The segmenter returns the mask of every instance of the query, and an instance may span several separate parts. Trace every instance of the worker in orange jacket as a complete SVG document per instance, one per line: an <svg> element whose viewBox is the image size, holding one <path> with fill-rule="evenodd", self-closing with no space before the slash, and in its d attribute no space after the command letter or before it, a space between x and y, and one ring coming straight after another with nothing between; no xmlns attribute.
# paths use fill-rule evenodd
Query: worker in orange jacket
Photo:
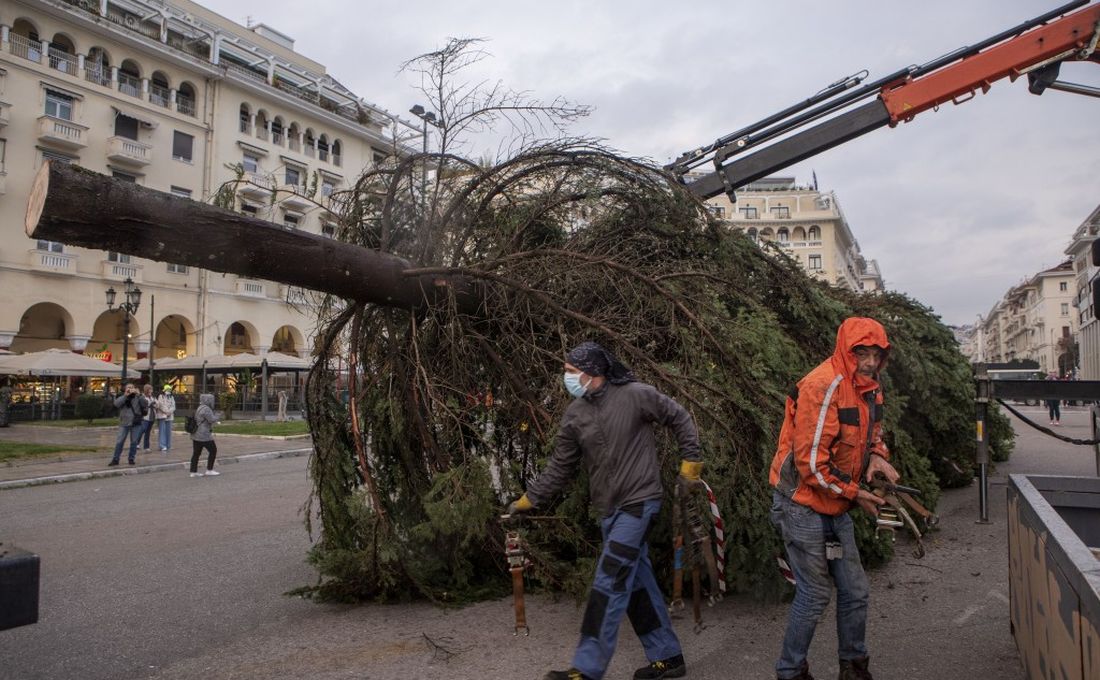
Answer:
<svg viewBox="0 0 1100 680"><path fill-rule="evenodd" d="M806 658L816 626L830 600L834 585L837 592L837 621L840 680L871 680L865 637L869 590L855 542L852 520L847 513L856 505L874 516L885 501L860 487L861 478L869 481L878 472L894 483L899 479L881 435L883 400L878 378L891 349L884 328L874 319L855 317L846 319L839 328L834 353L802 379L788 397L777 450L770 469L770 484L774 487L772 521L781 530L796 588L776 673L779 680L812 680Z"/></svg>

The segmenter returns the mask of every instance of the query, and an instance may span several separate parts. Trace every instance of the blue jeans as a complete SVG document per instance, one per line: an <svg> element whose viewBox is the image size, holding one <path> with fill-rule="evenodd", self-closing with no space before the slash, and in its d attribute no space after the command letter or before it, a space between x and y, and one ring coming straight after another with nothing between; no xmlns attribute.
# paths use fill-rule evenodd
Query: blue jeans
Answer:
<svg viewBox="0 0 1100 680"><path fill-rule="evenodd" d="M115 463L119 462L123 445L128 436L130 439L130 445L128 455L128 461L132 463L135 462L137 448L140 437L142 425L141 420L137 423L132 425L119 425L112 461Z"/></svg>
<svg viewBox="0 0 1100 680"><path fill-rule="evenodd" d="M867 657L865 637L869 595L869 588L855 541L852 519L848 514L833 516L822 515L810 508L794 502L780 492L774 492L771 513L772 522L782 531L788 561L796 579L796 593L789 612L788 622L780 657L775 666L778 678L793 678L799 675L804 663L817 625L829 603L834 585L837 592L837 608L838 657L841 661ZM843 555L838 559L826 560L825 537L830 526L842 548Z"/></svg>
<svg viewBox="0 0 1100 680"><path fill-rule="evenodd" d="M660 509L661 500L652 500L618 509L601 521L603 545L581 630L581 638L575 653L572 666L584 674L597 680L602 678L615 650L619 628L624 615L628 617L644 648L648 661L662 660L681 654L681 646L672 628L663 596L657 584L648 554L648 533Z"/></svg>
<svg viewBox="0 0 1100 680"><path fill-rule="evenodd" d="M139 439L142 443L143 448L147 450L150 448L150 432L152 428L153 420L143 420L142 423Z"/></svg>
<svg viewBox="0 0 1100 680"><path fill-rule="evenodd" d="M170 418L157 419L158 427L158 433L159 447L166 450L171 448L171 439L172 419Z"/></svg>

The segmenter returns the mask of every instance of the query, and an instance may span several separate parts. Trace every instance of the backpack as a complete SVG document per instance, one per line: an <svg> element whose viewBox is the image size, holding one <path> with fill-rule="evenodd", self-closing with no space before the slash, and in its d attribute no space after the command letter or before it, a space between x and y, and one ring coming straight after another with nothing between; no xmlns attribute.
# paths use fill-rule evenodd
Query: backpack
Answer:
<svg viewBox="0 0 1100 680"><path fill-rule="evenodd" d="M184 425L184 429L188 434L193 434L197 431L198 427L197 421L194 416L186 416Z"/></svg>
<svg viewBox="0 0 1100 680"><path fill-rule="evenodd" d="M139 395L140 411L140 415L141 419L145 419L148 414L149 410L149 403L143 396Z"/></svg>

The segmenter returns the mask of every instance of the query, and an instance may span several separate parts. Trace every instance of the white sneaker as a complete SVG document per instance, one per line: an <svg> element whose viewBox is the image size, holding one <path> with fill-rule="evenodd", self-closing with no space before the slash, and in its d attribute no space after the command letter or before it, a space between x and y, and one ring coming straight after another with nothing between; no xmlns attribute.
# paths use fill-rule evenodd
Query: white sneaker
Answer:
<svg viewBox="0 0 1100 680"><path fill-rule="evenodd" d="M189 474L191 478L195 478L204 476L202 473L194 472Z"/></svg>
<svg viewBox="0 0 1100 680"><path fill-rule="evenodd" d="M207 470L204 475L211 476L216 476L221 474L218 471L214 470L210 469L212 470Z"/></svg>
<svg viewBox="0 0 1100 680"><path fill-rule="evenodd" d="M144 448L144 452L147 453L148 453L152 450L151 449L147 447L148 448Z"/></svg>

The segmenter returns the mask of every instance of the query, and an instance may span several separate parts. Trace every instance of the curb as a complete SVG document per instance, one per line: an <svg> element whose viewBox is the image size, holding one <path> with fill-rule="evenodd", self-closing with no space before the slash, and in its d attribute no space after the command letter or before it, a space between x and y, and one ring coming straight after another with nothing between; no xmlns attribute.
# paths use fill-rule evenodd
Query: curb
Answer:
<svg viewBox="0 0 1100 680"><path fill-rule="evenodd" d="M20 480L0 481L0 490L88 480L184 469L189 469L189 462L168 463L112 469L29 478ZM304 456L313 452L313 447L306 448L248 454L218 459L217 464L250 462Z"/></svg>

